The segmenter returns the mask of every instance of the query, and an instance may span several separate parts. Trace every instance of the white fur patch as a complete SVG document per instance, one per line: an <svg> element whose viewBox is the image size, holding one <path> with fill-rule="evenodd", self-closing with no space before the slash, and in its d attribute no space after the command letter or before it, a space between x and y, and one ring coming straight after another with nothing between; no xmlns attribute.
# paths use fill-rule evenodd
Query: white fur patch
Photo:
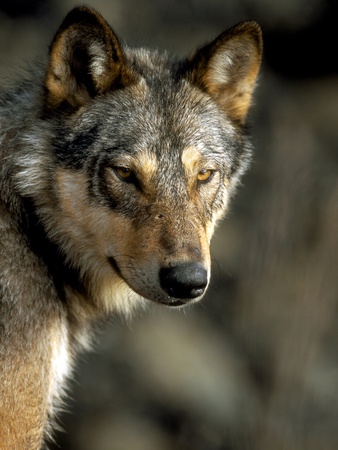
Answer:
<svg viewBox="0 0 338 450"><path fill-rule="evenodd" d="M50 406L50 411L53 415L53 406L56 402L56 406L60 403L64 389L63 390L66 378L70 375L71 365L70 360L69 343L67 326L63 321L57 330L53 330L53 335L51 353L51 375L48 402Z"/></svg>
<svg viewBox="0 0 338 450"><path fill-rule="evenodd" d="M141 307L145 307L148 301L144 299L139 295L132 290L123 280L119 278L114 282L108 281L106 285L102 287L101 293L101 297L104 301L106 307L108 311L111 311L113 305L115 311L127 317L131 317L137 308Z"/></svg>
<svg viewBox="0 0 338 450"><path fill-rule="evenodd" d="M233 60L228 52L219 52L214 55L211 61L210 67L213 84L222 85L226 84L231 81L231 76L229 76L230 71L233 66Z"/></svg>
<svg viewBox="0 0 338 450"><path fill-rule="evenodd" d="M95 42L94 42L90 44L89 51L91 58L92 56L91 63L92 75L97 79L105 73L107 69L107 56L105 51L100 45Z"/></svg>

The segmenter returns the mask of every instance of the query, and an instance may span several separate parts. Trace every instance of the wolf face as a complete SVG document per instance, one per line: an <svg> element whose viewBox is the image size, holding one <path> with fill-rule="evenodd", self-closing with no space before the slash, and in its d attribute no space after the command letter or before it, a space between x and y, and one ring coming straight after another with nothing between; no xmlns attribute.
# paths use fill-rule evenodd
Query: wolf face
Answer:
<svg viewBox="0 0 338 450"><path fill-rule="evenodd" d="M70 272L76 280L64 282L63 291L78 290L109 310L116 308L126 311L142 298L172 306L178 306L201 299L207 288L210 277L210 241L216 223L225 213L229 200L250 159L251 149L245 130L245 121L260 64L262 44L260 27L254 22L245 22L224 33L186 60L178 61L148 50L135 50L121 45L111 28L97 12L81 6L68 14L52 42L47 70L45 74L38 118L40 125L26 131L24 154L19 157L16 185L21 195L29 201L42 234L48 243L49 254L39 247L51 268L53 255L58 261L58 271Z"/></svg>

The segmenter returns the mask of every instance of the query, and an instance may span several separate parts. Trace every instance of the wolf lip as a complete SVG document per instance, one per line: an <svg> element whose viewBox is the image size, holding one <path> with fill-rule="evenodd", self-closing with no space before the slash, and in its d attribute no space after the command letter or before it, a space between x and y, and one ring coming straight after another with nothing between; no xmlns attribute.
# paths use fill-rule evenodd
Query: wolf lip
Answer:
<svg viewBox="0 0 338 450"><path fill-rule="evenodd" d="M157 302L160 303L168 307L178 307L186 305L190 301L186 302L181 300L175 300L171 301L161 301Z"/></svg>
<svg viewBox="0 0 338 450"><path fill-rule="evenodd" d="M194 303L200 299L200 296L199 298L195 298L181 299L172 298L172 300L168 299L162 300L157 300L156 302L165 306L169 308L176 308L193 304Z"/></svg>

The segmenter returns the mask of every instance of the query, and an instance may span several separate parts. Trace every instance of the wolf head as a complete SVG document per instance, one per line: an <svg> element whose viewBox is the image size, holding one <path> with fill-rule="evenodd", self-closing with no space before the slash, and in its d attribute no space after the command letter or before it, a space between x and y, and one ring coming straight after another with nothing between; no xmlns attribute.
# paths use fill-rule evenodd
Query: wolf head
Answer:
<svg viewBox="0 0 338 450"><path fill-rule="evenodd" d="M52 42L45 78L41 115L44 133L33 139L35 156L23 159L18 183L23 194L33 199L37 214L50 241L55 243L64 256L65 265L77 269L81 281L93 298L103 301L107 308L127 309L137 296L171 306L178 306L201 299L207 288L210 277L210 240L216 223L225 213L229 199L250 159L250 147L245 131L245 122L260 65L262 42L260 26L254 22L244 22L225 32L186 60L177 61L153 51L131 49L122 45L112 29L98 13L86 7L79 7L68 14Z"/></svg>

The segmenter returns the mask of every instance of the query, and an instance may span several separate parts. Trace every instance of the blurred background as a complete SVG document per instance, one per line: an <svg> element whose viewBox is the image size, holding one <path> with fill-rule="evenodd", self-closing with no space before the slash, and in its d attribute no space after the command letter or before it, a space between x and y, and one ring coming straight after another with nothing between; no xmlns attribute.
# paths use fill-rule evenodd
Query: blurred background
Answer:
<svg viewBox="0 0 338 450"><path fill-rule="evenodd" d="M60 416L60 425L65 431L56 433L54 450L333 450L338 448L338 331L337 322L338 276L338 113L337 1L332 0L179 0L92 0L89 4L99 10L127 44L167 49L178 55L189 54L199 45L213 38L225 29L244 19L256 19L262 24L265 38L264 61L250 119L255 147L254 162L239 191L228 216L217 229L213 242L213 280L207 296L202 303L184 311L172 311L153 305L129 324L117 316L101 328L94 351L80 358L70 387L67 411ZM46 53L50 39L68 10L77 3L69 0L0 0L0 73L2 80L13 77L32 58Z"/></svg>

